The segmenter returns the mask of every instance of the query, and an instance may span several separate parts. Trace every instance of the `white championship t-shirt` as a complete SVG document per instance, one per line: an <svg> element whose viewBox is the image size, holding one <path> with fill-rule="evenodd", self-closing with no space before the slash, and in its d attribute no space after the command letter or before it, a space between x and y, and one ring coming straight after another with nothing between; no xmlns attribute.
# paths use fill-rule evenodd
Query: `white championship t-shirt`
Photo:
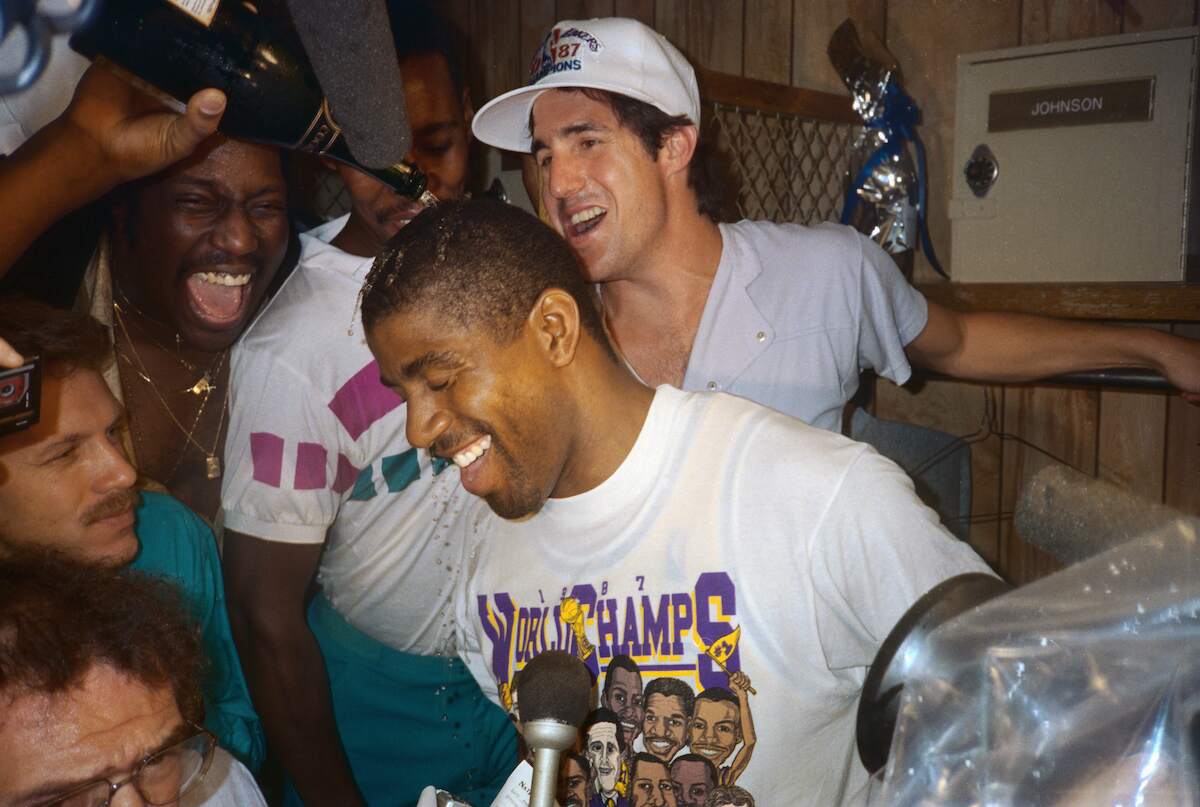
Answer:
<svg viewBox="0 0 1200 807"><path fill-rule="evenodd" d="M365 342L356 300L371 263L327 244L346 222L344 217L300 236L302 248L299 266L235 347L231 367L232 394L222 498L226 527L264 540L325 545L318 574L323 591L337 611L356 628L397 650L427 655L454 653L451 604L462 547L462 531L450 529L470 497L459 485L457 465L432 462L428 452L411 447L405 436L406 410L402 400L379 382L379 369Z"/></svg>
<svg viewBox="0 0 1200 807"><path fill-rule="evenodd" d="M578 624L595 650L585 659L603 687L606 668L616 654L636 662L645 688L660 676L682 682L691 694L729 686L730 673L742 671L758 694L747 695L757 742L736 784L752 793L758 804L820 807L863 800L868 778L854 751L854 714L865 673L882 641L906 609L922 594L949 576L988 569L966 545L952 538L914 494L908 475L870 448L734 396L684 392L660 386L634 448L611 478L579 496L548 501L539 513L522 521L503 521L477 502L464 525L473 532L459 608L460 653L493 700L531 658L550 648L578 652L575 630L563 620L560 603L574 597L584 615ZM690 714L667 731L645 721L633 749L642 751L650 734L662 758L689 752ZM744 743L709 755L718 769L732 768Z"/></svg>

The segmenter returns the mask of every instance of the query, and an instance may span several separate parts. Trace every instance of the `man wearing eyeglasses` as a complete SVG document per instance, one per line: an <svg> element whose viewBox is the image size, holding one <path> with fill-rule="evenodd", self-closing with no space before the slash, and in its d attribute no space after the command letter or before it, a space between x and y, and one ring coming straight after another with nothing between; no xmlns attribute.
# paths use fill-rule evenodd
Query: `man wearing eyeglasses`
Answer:
<svg viewBox="0 0 1200 807"><path fill-rule="evenodd" d="M126 569L96 567L53 558L28 555L0 560L0 750L0 807L139 807L143 805L180 805L184 807L255 807L266 804L247 770L216 746L216 738L198 725L204 717L200 687L203 663L200 641L177 589L163 580Z"/></svg>

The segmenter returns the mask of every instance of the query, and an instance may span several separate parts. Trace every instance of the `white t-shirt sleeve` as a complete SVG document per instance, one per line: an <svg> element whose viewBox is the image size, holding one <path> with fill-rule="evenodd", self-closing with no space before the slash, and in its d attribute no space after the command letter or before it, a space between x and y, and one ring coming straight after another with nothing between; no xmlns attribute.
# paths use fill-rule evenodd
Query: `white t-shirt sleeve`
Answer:
<svg viewBox="0 0 1200 807"><path fill-rule="evenodd" d="M339 453L339 425L311 379L267 351L236 348L231 373L231 398L222 487L222 505L226 528L267 540L290 543L321 544L340 507L347 470L354 464Z"/></svg>
<svg viewBox="0 0 1200 807"><path fill-rule="evenodd" d="M869 666L880 644L907 609L922 595L945 579L965 573L992 573L968 545L954 538L940 523L935 512L924 505L913 492L912 480L896 465L866 446L848 469L809 546L811 582L817 601L817 627L822 650L830 670Z"/></svg>
<svg viewBox="0 0 1200 807"><path fill-rule="evenodd" d="M874 242L858 233L861 251L858 348L860 369L871 369L899 384L906 383L912 371L903 348L921 333L927 321L928 308L926 299L907 282L893 260Z"/></svg>

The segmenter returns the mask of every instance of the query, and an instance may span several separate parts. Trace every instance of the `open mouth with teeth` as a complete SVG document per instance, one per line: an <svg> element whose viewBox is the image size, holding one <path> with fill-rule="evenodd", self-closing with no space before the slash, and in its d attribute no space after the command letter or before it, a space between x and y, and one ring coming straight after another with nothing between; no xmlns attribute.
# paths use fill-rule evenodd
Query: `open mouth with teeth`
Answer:
<svg viewBox="0 0 1200 807"><path fill-rule="evenodd" d="M597 206L591 206L570 216L567 232L572 237L579 237L597 228L608 212L604 208Z"/></svg>
<svg viewBox="0 0 1200 807"><path fill-rule="evenodd" d="M252 274L214 271L193 273L186 280L186 296L192 313L204 323L213 327L226 327L241 321L249 302Z"/></svg>
<svg viewBox="0 0 1200 807"><path fill-rule="evenodd" d="M674 747L672 742L668 740L646 740L645 743L648 751L657 756L662 757L670 754Z"/></svg>
<svg viewBox="0 0 1200 807"><path fill-rule="evenodd" d="M478 495L478 485L480 474L486 463L485 457L492 445L492 438L490 434L485 434L455 454L451 457L460 470L460 479L463 485L469 492Z"/></svg>
<svg viewBox="0 0 1200 807"><path fill-rule="evenodd" d="M699 745L692 744L691 750L709 759L715 759L721 756L724 750L724 749L715 746Z"/></svg>

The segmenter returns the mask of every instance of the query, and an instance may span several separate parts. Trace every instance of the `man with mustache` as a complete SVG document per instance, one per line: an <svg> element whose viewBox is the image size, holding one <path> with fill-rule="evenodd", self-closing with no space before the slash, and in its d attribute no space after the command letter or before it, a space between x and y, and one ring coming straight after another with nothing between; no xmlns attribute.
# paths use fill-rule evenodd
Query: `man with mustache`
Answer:
<svg viewBox="0 0 1200 807"><path fill-rule="evenodd" d="M99 65L85 72L67 109L0 164L0 200L14 215L0 227L0 274L4 273L39 232L49 231L16 269L9 285L88 312L112 329L116 361L105 371L106 382L130 414L133 428L126 449L140 475L167 488L213 525L219 510L222 442L226 423L230 348L256 312L284 258L289 239L282 157L277 149L235 141L213 133L224 109L224 96L212 89L197 94L183 117L172 113ZM80 281L70 261L38 250L61 243L95 245Z"/></svg>
<svg viewBox="0 0 1200 807"><path fill-rule="evenodd" d="M136 491L137 474L123 451L126 412L106 386L102 374L112 363L112 345L105 327L85 314L56 309L24 299L0 299L0 337L26 357L39 356L43 367L40 420L28 429L0 436L0 557L50 554L99 566L125 566L164 577L180 585L200 628L210 671L204 686L206 725L232 753L254 768L263 760L264 742L258 719L251 705L228 624L217 548L211 530L191 511L167 494Z"/></svg>
<svg viewBox="0 0 1200 807"><path fill-rule="evenodd" d="M359 291L373 258L419 209L370 177L338 168L352 199L352 212L302 235L300 264L233 352L233 391L223 504L226 528L225 563L233 628L245 659L249 682L274 750L288 774L287 804L412 804L431 782L475 804L490 804L517 759L516 733L504 712L485 699L457 656L450 598L463 556L463 540L453 527L466 497L458 489L456 468L408 445L404 436L407 409L400 398L379 384L377 367L364 342L356 311ZM413 142L409 159L429 177L429 189L443 201L465 193L471 107L449 29L432 10L419 4L395 2L389 5Z"/></svg>
<svg viewBox="0 0 1200 807"><path fill-rule="evenodd" d="M748 694L749 680L744 672L738 671L730 676L729 687L707 687L695 699L692 717L688 727L688 741L690 750L711 762L719 772L719 784L734 784L749 764L756 741ZM740 743L742 747L731 764L724 765Z"/></svg>

